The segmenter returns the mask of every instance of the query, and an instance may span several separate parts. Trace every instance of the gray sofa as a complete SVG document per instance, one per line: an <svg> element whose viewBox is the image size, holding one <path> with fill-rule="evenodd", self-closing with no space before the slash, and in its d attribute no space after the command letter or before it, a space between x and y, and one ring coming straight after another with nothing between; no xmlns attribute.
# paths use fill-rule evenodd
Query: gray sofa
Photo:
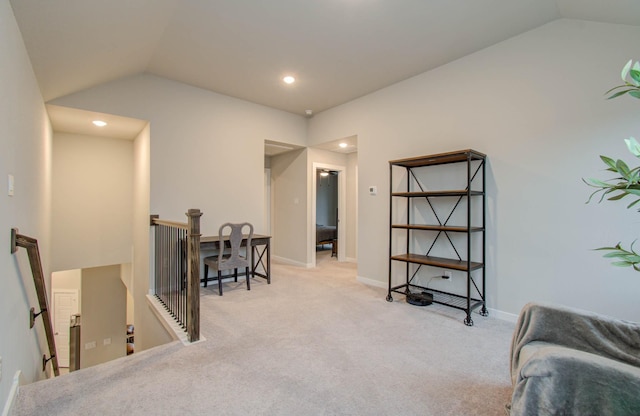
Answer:
<svg viewBox="0 0 640 416"><path fill-rule="evenodd" d="M514 389L511 403L508 407L512 416L529 415L640 415L640 324L616 319L581 310L545 304L530 303L524 307L518 319L511 346L511 378Z"/></svg>

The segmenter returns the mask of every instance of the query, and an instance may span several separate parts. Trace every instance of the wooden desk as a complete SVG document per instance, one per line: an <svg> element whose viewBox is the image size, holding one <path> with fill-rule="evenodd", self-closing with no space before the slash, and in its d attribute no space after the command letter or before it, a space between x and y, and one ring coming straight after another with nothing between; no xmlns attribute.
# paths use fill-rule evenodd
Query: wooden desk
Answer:
<svg viewBox="0 0 640 416"><path fill-rule="evenodd" d="M271 236L255 234L252 236L250 257L251 269L251 275L261 277L267 280L268 285L271 279L270 244ZM200 250L220 250L220 239L217 234L216 236L205 236L200 238ZM206 276L201 279L201 282L217 280L217 276L209 278ZM231 247L227 236L222 236L226 247ZM247 235L245 235L242 242L242 246L246 246L247 240Z"/></svg>

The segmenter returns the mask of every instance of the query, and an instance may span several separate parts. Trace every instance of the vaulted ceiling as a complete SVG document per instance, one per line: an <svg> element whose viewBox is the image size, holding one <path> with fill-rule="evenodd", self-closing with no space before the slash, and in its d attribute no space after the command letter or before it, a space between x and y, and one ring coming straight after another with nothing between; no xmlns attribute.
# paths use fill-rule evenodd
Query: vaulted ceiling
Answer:
<svg viewBox="0 0 640 416"><path fill-rule="evenodd" d="M245 100L302 115L308 110L317 113L436 67L559 18L571 18L613 23L640 25L640 0L269 0L10 0L43 95L47 101L118 78L141 73L149 73ZM293 75L298 81L288 86L281 81L284 75Z"/></svg>

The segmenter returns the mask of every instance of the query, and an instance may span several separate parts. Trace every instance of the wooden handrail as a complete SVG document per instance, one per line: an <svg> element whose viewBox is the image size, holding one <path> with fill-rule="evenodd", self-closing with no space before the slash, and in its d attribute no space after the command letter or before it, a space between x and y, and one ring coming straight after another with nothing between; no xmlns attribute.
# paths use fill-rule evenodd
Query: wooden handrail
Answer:
<svg viewBox="0 0 640 416"><path fill-rule="evenodd" d="M55 341L49 309L45 283L38 246L37 240L33 238L19 234L17 228L12 228L11 233L11 253L17 252L17 247L24 247L27 251L30 265L33 277L40 310L36 315L31 307L31 320L35 319L35 317L41 315L45 330L50 357L47 360L46 353L43 357L43 372L48 361L52 361L52 366L55 376L59 376L59 368L56 353Z"/></svg>
<svg viewBox="0 0 640 416"><path fill-rule="evenodd" d="M170 227L182 229L189 230L189 224L187 223L183 223L175 221L165 220L160 219L157 215L151 215L151 224L149 224L153 226L156 225L164 225ZM187 213L187 216L189 216L189 213ZM201 211L197 210L195 210L199 212ZM191 212L191 210L188 211Z"/></svg>

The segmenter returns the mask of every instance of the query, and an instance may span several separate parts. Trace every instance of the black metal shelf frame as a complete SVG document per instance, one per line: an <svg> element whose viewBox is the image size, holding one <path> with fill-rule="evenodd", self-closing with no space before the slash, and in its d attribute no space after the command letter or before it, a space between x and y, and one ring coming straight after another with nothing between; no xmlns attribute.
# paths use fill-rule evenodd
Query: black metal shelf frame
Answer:
<svg viewBox="0 0 640 416"><path fill-rule="evenodd" d="M415 289L433 294L433 303L443 304L466 312L464 323L469 326L474 325L470 314L474 310L480 308L480 315L487 316L485 289L486 283L485 263L486 251L486 215L485 211L486 199L485 193L486 177L486 155L469 149L461 151L390 161L390 185L389 282L387 300L393 301L392 292L408 295ZM413 168L464 162L467 172L465 190L447 190L425 191ZM466 273L466 294L460 294L431 289L412 283L422 266L456 270ZM412 223L411 213L414 201L418 199L426 201L434 216L437 224L422 224ZM438 232L426 253L420 254L411 252L412 232ZM444 221L438 215L433 205L438 197L457 197L455 204ZM457 259L432 256L431 252L442 235L447 240L455 253ZM394 224L394 215L393 202L394 198L406 198L406 222L402 224ZM405 283L392 287L392 265L394 261L405 263ZM394 192L394 168L404 168L407 185L406 192ZM394 253L393 229L405 231L406 253ZM462 226L448 224L463 200L466 200L466 224ZM466 258L461 256L449 233L466 233ZM472 234L481 234L481 260L471 261L475 254L472 247ZM480 209L482 225L472 225L472 209ZM472 272L481 274L482 285L478 286ZM478 186L476 182L481 182L481 189L472 189L472 185ZM410 274L410 264L418 265ZM477 180L479 172L482 179Z"/></svg>

